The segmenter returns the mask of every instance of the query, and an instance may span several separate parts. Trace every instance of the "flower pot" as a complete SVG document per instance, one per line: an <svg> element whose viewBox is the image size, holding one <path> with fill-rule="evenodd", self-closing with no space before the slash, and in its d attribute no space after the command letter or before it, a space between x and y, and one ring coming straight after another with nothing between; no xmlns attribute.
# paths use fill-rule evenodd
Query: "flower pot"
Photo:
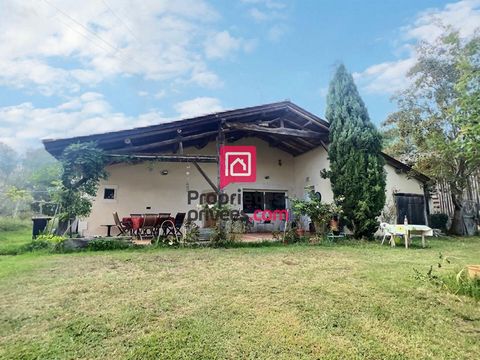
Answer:
<svg viewBox="0 0 480 360"><path fill-rule="evenodd" d="M476 278L480 279L480 265L469 265L471 266L467 266L467 268L468 274L471 279L475 279Z"/></svg>

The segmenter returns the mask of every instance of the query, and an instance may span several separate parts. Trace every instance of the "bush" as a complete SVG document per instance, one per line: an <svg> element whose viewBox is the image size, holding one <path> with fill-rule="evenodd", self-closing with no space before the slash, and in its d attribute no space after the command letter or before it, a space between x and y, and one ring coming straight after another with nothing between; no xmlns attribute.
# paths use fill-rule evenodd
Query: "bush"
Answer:
<svg viewBox="0 0 480 360"><path fill-rule="evenodd" d="M22 246L18 249L17 254L21 254L22 253L35 251L48 249L51 250L52 248L52 243L48 242L49 241L38 240L34 240L29 243Z"/></svg>
<svg viewBox="0 0 480 360"><path fill-rule="evenodd" d="M222 224L217 223L217 224L214 228L212 233L210 237L210 242L213 247L223 247L230 246L236 242L236 234L229 232L226 231L225 226L220 225Z"/></svg>
<svg viewBox="0 0 480 360"><path fill-rule="evenodd" d="M57 244L62 242L66 239L62 236L51 234L41 234L36 237L36 241L43 241L48 242L53 244Z"/></svg>
<svg viewBox="0 0 480 360"><path fill-rule="evenodd" d="M194 223L189 221L185 223L184 227L184 231L183 240L186 243L195 243L199 241L200 237L200 231L198 226Z"/></svg>
<svg viewBox="0 0 480 360"><path fill-rule="evenodd" d="M124 249L132 247L131 243L124 240L118 239L114 239L98 238L100 239L95 239L90 241L88 244L87 249L93 251L116 250L120 249Z"/></svg>
<svg viewBox="0 0 480 360"><path fill-rule="evenodd" d="M430 226L433 228L443 230L441 231L446 232L446 226L449 218L447 214L441 213L437 213L435 214L431 214L429 218Z"/></svg>
<svg viewBox="0 0 480 360"><path fill-rule="evenodd" d="M337 199L337 202L331 203L322 203L320 198L313 192L311 192L308 200L296 199L292 199L292 205L293 211L296 216L306 215L313 221L315 228L315 232L320 235L324 234L331 219L335 216L339 216L343 211L341 205L338 204L344 200L341 197Z"/></svg>
<svg viewBox="0 0 480 360"><path fill-rule="evenodd" d="M291 228L285 232L285 237L284 235L283 242L286 244L291 244L296 243L300 241L300 236L297 234L296 229L297 228L293 227Z"/></svg>

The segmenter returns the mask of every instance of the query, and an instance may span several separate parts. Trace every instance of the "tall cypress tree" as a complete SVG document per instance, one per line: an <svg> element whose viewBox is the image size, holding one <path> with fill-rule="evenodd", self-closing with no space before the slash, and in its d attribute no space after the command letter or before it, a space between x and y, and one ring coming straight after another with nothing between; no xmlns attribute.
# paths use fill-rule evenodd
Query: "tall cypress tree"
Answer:
<svg viewBox="0 0 480 360"><path fill-rule="evenodd" d="M326 174L330 179L333 192L335 198L343 197L344 220L349 228L354 232L354 238L371 237L378 227L377 218L380 214L385 204L385 193L386 177L384 169L384 159L381 154L381 137L379 133L371 122L365 105L360 96L351 75L346 69L344 65L340 65L330 83L327 98L326 118L330 123L330 141L329 150L330 170Z"/></svg>

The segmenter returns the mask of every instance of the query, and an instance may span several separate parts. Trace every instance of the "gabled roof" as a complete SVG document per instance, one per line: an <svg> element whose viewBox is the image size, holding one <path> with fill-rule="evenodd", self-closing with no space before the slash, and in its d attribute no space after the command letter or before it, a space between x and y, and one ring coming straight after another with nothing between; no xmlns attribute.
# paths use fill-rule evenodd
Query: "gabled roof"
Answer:
<svg viewBox="0 0 480 360"><path fill-rule="evenodd" d="M328 139L328 122L303 109L289 101L283 101L263 105L220 112L205 115L151 126L64 139L49 139L43 140L46 150L54 156L58 157L67 146L73 143L95 141L99 147L110 153L129 153L142 154L176 151L180 137L184 147L195 146L200 148L216 138L218 129L221 123L225 131L226 142L233 141L246 136L256 136L285 151L295 156L315 148Z"/></svg>
<svg viewBox="0 0 480 360"><path fill-rule="evenodd" d="M60 139L47 139L43 140L45 148L49 153L58 158L66 147L73 143L94 141L101 148L109 154L158 154L178 151L180 139L183 147L193 147L201 148L217 138L219 127L223 128L226 143L233 142L243 137L254 136L262 139L271 145L295 156L302 154L319 146L325 147L328 142L329 132L329 123L289 101L284 101L220 112L150 126L91 135ZM413 177L423 182L429 181L428 177L420 173L413 171L411 167L383 153L386 162L398 170L409 174Z"/></svg>
<svg viewBox="0 0 480 360"><path fill-rule="evenodd" d="M402 162L387 154L383 153L382 154L386 162L392 166L397 170L404 173L408 174L409 176L418 180L424 183L429 182L431 179L427 176L415 170L410 166Z"/></svg>

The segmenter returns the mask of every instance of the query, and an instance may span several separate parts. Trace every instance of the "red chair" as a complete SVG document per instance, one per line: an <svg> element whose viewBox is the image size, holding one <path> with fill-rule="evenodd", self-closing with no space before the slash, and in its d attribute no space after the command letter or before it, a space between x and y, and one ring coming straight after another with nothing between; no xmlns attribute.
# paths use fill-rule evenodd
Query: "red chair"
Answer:
<svg viewBox="0 0 480 360"><path fill-rule="evenodd" d="M155 215L145 215L143 219L143 223L138 233L140 237L140 239L143 239L143 236L149 237L153 237L155 236L157 220L157 216Z"/></svg>
<svg viewBox="0 0 480 360"><path fill-rule="evenodd" d="M130 234L131 236L132 226L131 228L131 223L122 221L120 221L119 217L117 212L113 212L113 216L115 224L118 230L120 235L125 235Z"/></svg>

